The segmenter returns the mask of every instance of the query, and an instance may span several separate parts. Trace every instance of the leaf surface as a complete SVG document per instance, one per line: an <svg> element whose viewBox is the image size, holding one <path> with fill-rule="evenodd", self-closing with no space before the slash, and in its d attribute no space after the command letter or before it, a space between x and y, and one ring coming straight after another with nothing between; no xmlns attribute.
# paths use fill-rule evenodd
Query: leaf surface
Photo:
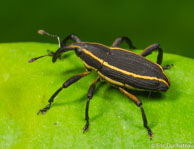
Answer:
<svg viewBox="0 0 194 149"><path fill-rule="evenodd" d="M35 43L8 43L6 44L0 44L0 137L0 147L3 148L94 148L122 148L137 147L141 148L145 147L150 148L155 145L164 146L179 144L194 144L194 115L193 101L194 93L194 60L189 58L171 54L164 53L163 65L170 64L175 64L170 70L166 70L166 74L170 78L171 86L169 90L165 93L132 92L141 99L148 121L148 123L154 134L153 140L149 140L147 132L143 125L140 109L136 107L134 103L129 100L115 88L106 83L100 83L98 84L93 98L90 103L89 113L90 119L90 127L88 132L83 134L83 128L85 124L85 109L87 98L87 92L90 85L98 75L94 72L90 75L85 77L76 83L65 89L57 96L50 110L44 115L36 115L39 110L47 105L50 97L66 80L72 76L85 71L83 65L73 52L65 53L62 59L53 64L50 57L44 58L32 63L28 63L28 59L46 54L46 50L56 51L57 44ZM155 62L156 59L156 53L148 57Z"/></svg>

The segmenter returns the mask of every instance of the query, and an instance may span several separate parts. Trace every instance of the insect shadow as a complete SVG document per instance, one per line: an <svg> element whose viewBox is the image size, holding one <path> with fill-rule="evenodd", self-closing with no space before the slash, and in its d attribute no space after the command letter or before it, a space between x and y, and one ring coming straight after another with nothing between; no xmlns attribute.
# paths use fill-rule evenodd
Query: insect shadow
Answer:
<svg viewBox="0 0 194 149"><path fill-rule="evenodd" d="M83 106L82 107L83 114L85 112L85 108L87 100L87 92L88 94L87 90L83 95L80 96L82 97L78 96L77 95L76 99L73 99L69 101L70 100L66 101L65 101L53 103L52 107L62 106L67 105L76 104L85 105ZM90 121L93 121L97 119L103 115L104 111L99 109L98 113L94 115L91 115ZM96 94L98 94L98 93L100 89L103 84L102 83L98 83L100 84L96 86L95 93ZM95 95L94 96L93 98L95 98ZM89 85L88 88L89 90Z"/></svg>
<svg viewBox="0 0 194 149"><path fill-rule="evenodd" d="M169 102L171 102L171 100L176 100L176 97L179 95L173 95L173 99L172 97L171 99L169 95L168 98L167 98L165 93L159 92L141 91L129 90L130 92L131 93L135 95L142 101L143 105L147 102L154 102L154 103L158 102L158 105L159 103L165 100ZM135 108L139 109L138 108L135 104L124 95L122 96L121 92L116 88L109 85L106 90L104 96L105 100L108 100L112 102L115 102L110 100L113 100L117 97L118 98L120 99L118 100L128 100L128 104L134 105L134 109ZM136 123L133 123L134 120L126 113L126 108L125 110L121 109L118 109L115 111L119 110L121 114L120 116L123 120L131 122L132 125L140 129L144 129L141 127L143 126ZM150 127L154 127L158 124L156 119L155 121L150 123ZM115 96L113 96L110 94L107 93L111 93L114 92L114 94L119 94ZM126 104L126 101L122 101L125 102ZM117 106L116 108L118 108ZM156 108L157 110L157 107Z"/></svg>

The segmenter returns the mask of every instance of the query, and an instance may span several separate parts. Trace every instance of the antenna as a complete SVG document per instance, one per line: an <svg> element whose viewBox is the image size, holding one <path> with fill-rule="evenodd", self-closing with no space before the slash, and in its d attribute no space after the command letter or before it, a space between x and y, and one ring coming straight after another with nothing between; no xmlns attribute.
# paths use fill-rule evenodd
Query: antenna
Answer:
<svg viewBox="0 0 194 149"><path fill-rule="evenodd" d="M60 39L61 38L57 35L51 34L43 30L38 30L38 34L42 35L46 35L52 37L57 38L59 44L59 48L61 48ZM52 52L48 53L50 54L44 55L30 59L28 62L31 63L43 57L50 56L54 56L54 53Z"/></svg>
<svg viewBox="0 0 194 149"><path fill-rule="evenodd" d="M42 58L43 57L49 56L53 56L54 53L52 52L48 53L50 54L44 55L30 59L28 62L31 63L37 60L38 59Z"/></svg>
<svg viewBox="0 0 194 149"><path fill-rule="evenodd" d="M60 37L57 35L51 34L43 30L38 30L38 34L42 35L46 35L52 37L57 38L59 44L59 48L61 48Z"/></svg>

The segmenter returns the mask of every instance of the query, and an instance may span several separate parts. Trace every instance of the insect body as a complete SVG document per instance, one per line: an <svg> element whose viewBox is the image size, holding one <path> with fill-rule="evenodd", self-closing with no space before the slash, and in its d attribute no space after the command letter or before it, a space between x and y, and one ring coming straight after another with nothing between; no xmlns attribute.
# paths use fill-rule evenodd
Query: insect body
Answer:
<svg viewBox="0 0 194 149"><path fill-rule="evenodd" d="M163 70L161 66L154 63L146 59L142 56L140 56L130 51L119 48L109 48L97 43L88 43L82 42L80 43L75 43L68 46L65 48L78 48L81 50L77 54L85 64L86 68L91 69L97 71L100 77L109 82L115 85L132 89L148 90L161 91L166 91L169 87L169 81Z"/></svg>
<svg viewBox="0 0 194 149"><path fill-rule="evenodd" d="M77 36L73 35L68 35L61 44L59 40L59 48L56 52L52 52L49 54L34 58L28 62L32 62L42 57L47 56L52 56L52 61L55 62L61 55L61 54L70 50L75 50L76 53L80 58L86 67L87 71L72 77L68 80L53 94L49 100L49 104L45 108L41 109L38 113L45 113L50 107L54 99L61 90L69 86L83 77L89 74L93 70L97 72L99 76L97 78L91 85L88 92L88 97L85 114L86 124L84 128L84 132L88 130L89 126L89 118L88 113L90 100L92 99L94 92L96 84L99 80L104 80L115 86L119 88L119 90L135 103L141 110L144 126L147 130L150 137L151 138L153 134L151 130L148 126L146 116L143 108L142 103L137 97L130 93L127 89L143 90L156 91L167 91L170 86L170 83L165 73L164 74L164 69L167 69L171 66L167 65L163 67L161 66L163 53L161 48L159 44L154 44L148 47L139 55L136 54L131 51L120 48L119 49L119 45L124 41L126 41L131 49L135 49L130 39L126 37L120 37L115 40L110 48L104 45L97 43L82 42ZM152 62L144 57L150 54L155 50L158 50L157 64ZM46 34L50 36L59 37L56 35L51 35L44 31L40 30L39 33ZM74 43L67 45L66 44L68 40L73 40Z"/></svg>

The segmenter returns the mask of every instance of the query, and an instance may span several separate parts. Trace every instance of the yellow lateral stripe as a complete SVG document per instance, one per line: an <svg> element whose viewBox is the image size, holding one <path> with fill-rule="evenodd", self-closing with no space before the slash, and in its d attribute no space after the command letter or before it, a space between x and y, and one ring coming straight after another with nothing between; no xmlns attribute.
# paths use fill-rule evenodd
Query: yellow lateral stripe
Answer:
<svg viewBox="0 0 194 149"><path fill-rule="evenodd" d="M168 83L165 81L161 79L155 78L157 77L152 77L139 75L129 72L126 71L111 65L99 58L94 55L90 52L85 49L82 49L84 53L89 55L104 65L112 69L123 73L130 76L137 78L145 79L150 80L156 80L164 83L169 87Z"/></svg>
<svg viewBox="0 0 194 149"><path fill-rule="evenodd" d="M100 72L98 70L98 74L104 79L113 84L121 86L124 86L124 84L120 82L113 80L105 76Z"/></svg>
<svg viewBox="0 0 194 149"><path fill-rule="evenodd" d="M164 74L167 79L170 85L170 80L169 79L165 73L162 67L160 67L162 66L156 63L160 68L161 69L163 74Z"/></svg>
<svg viewBox="0 0 194 149"><path fill-rule="evenodd" d="M127 84L124 84L120 82L113 80L108 77L104 76L101 72L98 71L99 76L111 83L119 86L124 86L129 89L142 91L146 91L147 90L143 89L136 88Z"/></svg>
<svg viewBox="0 0 194 149"><path fill-rule="evenodd" d="M132 53L137 55L137 53L133 52L133 51L121 48L117 47L110 47L110 50L121 50L127 52Z"/></svg>
<svg viewBox="0 0 194 149"><path fill-rule="evenodd" d="M140 55L137 56L140 56L145 59L149 61L154 64L155 64L160 67L160 68L163 74L164 74L170 84L170 81L166 74L165 73L162 67L161 67L162 66L158 64L153 62L148 59L147 59L144 57ZM117 47L112 47L109 49L114 50L121 50L127 52L132 53L137 55L137 53L135 53L135 52L124 49ZM142 53L143 53L143 52L142 51Z"/></svg>
<svg viewBox="0 0 194 149"><path fill-rule="evenodd" d="M87 50L86 49L82 49L82 50L85 54L89 55L93 58L100 62L101 63L103 63L105 61L97 57Z"/></svg>
<svg viewBox="0 0 194 149"><path fill-rule="evenodd" d="M75 45L70 45L66 47L64 48L81 48L81 46Z"/></svg>
<svg viewBox="0 0 194 149"><path fill-rule="evenodd" d="M89 69L93 69L93 70L97 71L97 69L89 65L83 61L82 61L85 66Z"/></svg>
<svg viewBox="0 0 194 149"><path fill-rule="evenodd" d="M103 44L94 42L85 42L83 43L92 44L99 45L109 49L109 47Z"/></svg>
<svg viewBox="0 0 194 149"><path fill-rule="evenodd" d="M111 65L106 62L105 62L102 64L110 68L123 73L127 75L132 76L136 78L138 78L150 80L156 80L164 83L169 87L168 83L165 81L161 79L159 79L155 77L144 76L135 74L121 69Z"/></svg>
<svg viewBox="0 0 194 149"><path fill-rule="evenodd" d="M101 59L97 57L90 52L86 49L82 49L84 53L88 54L89 55L101 63L105 64L106 66L113 69L121 72L127 75L133 76L133 77L145 79L151 80L155 80L165 83L169 88L169 85L165 80L159 79L155 77L152 77L139 75L132 73L126 71L118 68L111 65L106 62L105 62ZM71 46L68 46L68 48L82 48L79 46L73 45L69 45ZM164 72L162 67L158 64L155 64L159 66L162 71L162 72L166 77L168 80L169 82L169 79L168 78ZM135 52L124 50L126 49L118 48L109 48L112 49L117 49L133 53Z"/></svg>
<svg viewBox="0 0 194 149"><path fill-rule="evenodd" d="M126 84L124 84L125 87L129 89L140 91L149 91L145 89L136 88L130 85Z"/></svg>
<svg viewBox="0 0 194 149"><path fill-rule="evenodd" d="M116 47L111 47L108 49L113 50L121 50L127 52L132 53L137 55L137 54L135 52L127 50L122 48ZM159 64L155 63L154 63L148 59L146 59L146 58L142 56L142 59L143 58L149 61L154 64L155 64L161 68L159 69L161 69L163 74L164 74L170 84L170 81L166 74L165 73L163 69ZM93 44L97 44L105 47L108 48L108 46L98 43L92 42L86 42L84 43ZM69 45L71 46L68 46L68 48L82 48L79 46L73 45ZM140 56L142 55L138 55L139 57ZM168 86L169 88L169 85Z"/></svg>

